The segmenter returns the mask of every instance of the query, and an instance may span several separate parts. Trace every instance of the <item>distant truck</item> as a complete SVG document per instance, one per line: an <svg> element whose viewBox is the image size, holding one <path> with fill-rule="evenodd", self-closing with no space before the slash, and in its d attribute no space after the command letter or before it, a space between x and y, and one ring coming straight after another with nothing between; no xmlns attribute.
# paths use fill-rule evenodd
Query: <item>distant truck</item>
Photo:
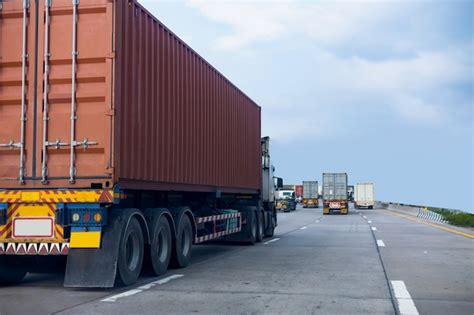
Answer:
<svg viewBox="0 0 474 315"><path fill-rule="evenodd" d="M359 183L355 185L355 208L360 208L365 207L363 208L373 209L373 208L375 204L374 187L374 183Z"/></svg>
<svg viewBox="0 0 474 315"><path fill-rule="evenodd" d="M296 210L295 192L292 190L279 190L277 193L276 209L284 212L288 212Z"/></svg>
<svg viewBox="0 0 474 315"><path fill-rule="evenodd" d="M354 187L353 185L349 185L347 189L348 199L350 201L354 201Z"/></svg>
<svg viewBox="0 0 474 315"><path fill-rule="evenodd" d="M303 198L303 185L297 185L293 186L295 187L295 198L297 201L298 202L302 202Z"/></svg>
<svg viewBox="0 0 474 315"><path fill-rule="evenodd" d="M305 208L310 207L314 207L318 208L319 206L318 181L303 181L303 207Z"/></svg>
<svg viewBox="0 0 474 315"><path fill-rule="evenodd" d="M276 206L277 210L285 212L288 212L296 210L296 201L293 199L289 198L287 199L279 199Z"/></svg>
<svg viewBox="0 0 474 315"><path fill-rule="evenodd" d="M348 214L348 203L347 184L348 182L347 177L347 173L323 173L323 214L329 214L334 211L338 211L342 214Z"/></svg>

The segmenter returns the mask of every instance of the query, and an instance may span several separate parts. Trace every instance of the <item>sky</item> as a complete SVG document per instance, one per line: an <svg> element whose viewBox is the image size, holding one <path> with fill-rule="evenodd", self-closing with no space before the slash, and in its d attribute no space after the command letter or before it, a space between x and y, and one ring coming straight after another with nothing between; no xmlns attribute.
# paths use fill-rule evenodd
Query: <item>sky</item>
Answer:
<svg viewBox="0 0 474 315"><path fill-rule="evenodd" d="M474 61L473 22L474 6L472 1L238 1L170 1L140 0L144 6L175 33L262 107L262 135L271 136L272 157L278 176L283 177L286 184L297 184L305 180L321 180L322 172L347 172L350 184L361 182L374 182L377 200L443 207L474 212L473 117Z"/></svg>

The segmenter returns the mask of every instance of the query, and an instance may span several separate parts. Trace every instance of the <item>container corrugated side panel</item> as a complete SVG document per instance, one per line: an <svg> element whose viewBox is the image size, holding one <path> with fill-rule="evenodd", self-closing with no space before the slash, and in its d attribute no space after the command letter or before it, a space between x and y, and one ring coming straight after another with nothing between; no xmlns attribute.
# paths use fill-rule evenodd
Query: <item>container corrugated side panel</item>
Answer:
<svg viewBox="0 0 474 315"><path fill-rule="evenodd" d="M132 2L130 6L125 2L119 2L117 10L117 70L116 91L117 123L115 145L119 149L115 159L117 179L123 188L165 190L256 192L260 189L261 176L260 127L260 109L257 105L178 38L139 4Z"/></svg>

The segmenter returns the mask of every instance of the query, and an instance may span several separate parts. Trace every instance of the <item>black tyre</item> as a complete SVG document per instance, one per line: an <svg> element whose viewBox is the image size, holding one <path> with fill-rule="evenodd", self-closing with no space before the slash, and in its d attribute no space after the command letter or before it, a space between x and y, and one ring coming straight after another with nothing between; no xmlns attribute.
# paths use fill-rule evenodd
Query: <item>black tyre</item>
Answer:
<svg viewBox="0 0 474 315"><path fill-rule="evenodd" d="M169 264L171 256L172 248L172 237L171 230L169 222L166 217L162 215L154 222L151 238L150 251L150 256L151 266L153 271L155 275L159 276L163 274L167 271Z"/></svg>
<svg viewBox="0 0 474 315"><path fill-rule="evenodd" d="M144 242L142 230L140 225L136 218L132 218L129 223L122 236L119 251L117 266L118 271L117 280L119 284L127 286L136 283L140 274L142 268L144 252Z"/></svg>
<svg viewBox="0 0 474 315"><path fill-rule="evenodd" d="M266 231L265 236L268 237L272 237L274 236L274 232L276 224L276 222L275 218L272 213L270 220L268 229Z"/></svg>
<svg viewBox="0 0 474 315"><path fill-rule="evenodd" d="M172 266L179 268L183 268L189 265L191 258L192 253L193 237L193 232L191 222L187 215L183 215L178 225L176 236L176 243L173 249L172 262Z"/></svg>
<svg viewBox="0 0 474 315"><path fill-rule="evenodd" d="M6 256L0 258L0 285L12 285L20 283L23 280L27 273L27 269L24 264L20 264L16 261L15 257L4 257Z"/></svg>
<svg viewBox="0 0 474 315"><path fill-rule="evenodd" d="M258 228L257 233L256 242L260 242L263 240L264 236L264 223L263 212L261 211L259 211L258 222Z"/></svg>
<svg viewBox="0 0 474 315"><path fill-rule="evenodd" d="M249 212L248 213L248 221L247 225L248 225L247 243L251 245L255 244L257 237L258 230L257 223L257 216L255 211L251 211Z"/></svg>

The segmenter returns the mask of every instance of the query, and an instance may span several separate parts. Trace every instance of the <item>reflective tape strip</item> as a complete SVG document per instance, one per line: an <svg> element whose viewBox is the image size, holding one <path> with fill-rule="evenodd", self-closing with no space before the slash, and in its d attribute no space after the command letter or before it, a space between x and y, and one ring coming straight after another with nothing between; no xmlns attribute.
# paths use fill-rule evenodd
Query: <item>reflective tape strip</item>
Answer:
<svg viewBox="0 0 474 315"><path fill-rule="evenodd" d="M195 238L195 243L199 243L207 241L221 237L227 235L239 232L241 231L241 227L237 227L239 228L235 228L225 231L223 231L212 234L207 235Z"/></svg>
<svg viewBox="0 0 474 315"><path fill-rule="evenodd" d="M69 252L69 243L28 243L0 243L0 255L67 255Z"/></svg>
<svg viewBox="0 0 474 315"><path fill-rule="evenodd" d="M110 203L114 201L114 195L113 190L46 190L32 191L10 190L0 190L0 203L42 203L69 202L89 202Z"/></svg>
<svg viewBox="0 0 474 315"><path fill-rule="evenodd" d="M241 213L237 212L238 213L234 213L228 214L218 215L203 217L199 217L195 219L195 220L197 224L202 223L210 222L227 219L232 218L240 217L241 215Z"/></svg>

